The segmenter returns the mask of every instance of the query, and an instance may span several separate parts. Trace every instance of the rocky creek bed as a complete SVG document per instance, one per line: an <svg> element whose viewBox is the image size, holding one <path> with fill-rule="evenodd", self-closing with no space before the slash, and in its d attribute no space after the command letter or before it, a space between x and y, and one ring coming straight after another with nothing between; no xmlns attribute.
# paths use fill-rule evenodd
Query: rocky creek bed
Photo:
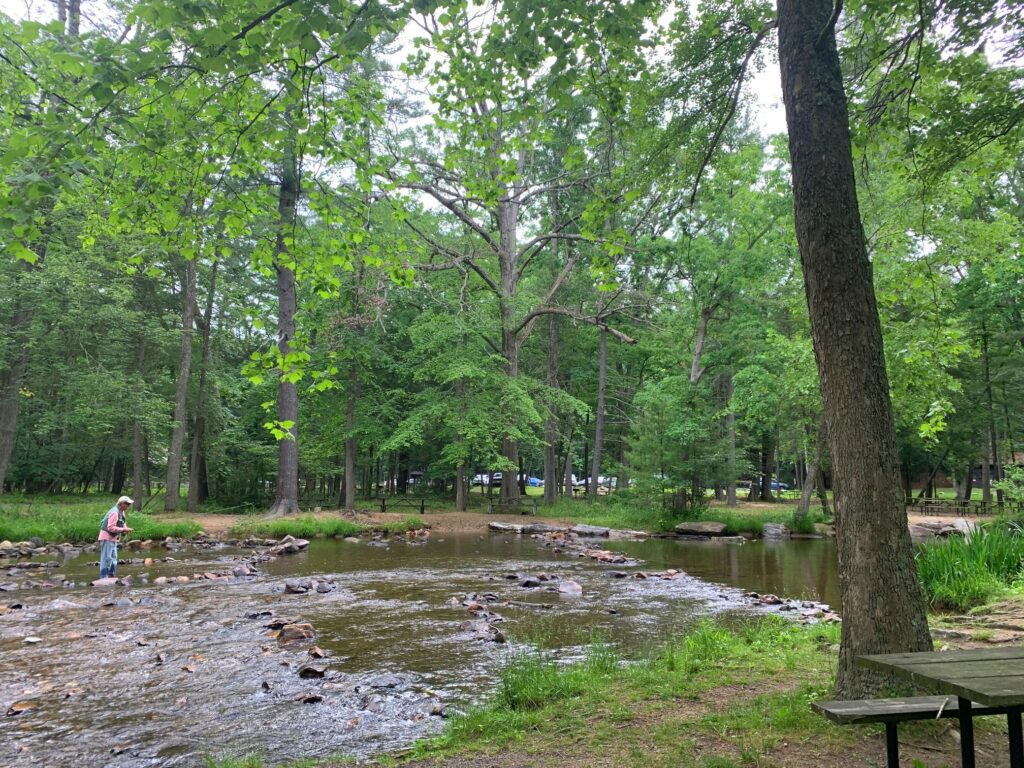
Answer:
<svg viewBox="0 0 1024 768"><path fill-rule="evenodd" d="M565 657L580 655L594 632L627 649L654 644L704 615L784 610L808 620L837 620L816 600L787 600L694 578L682 567L660 567L665 551L621 533L621 550L598 532L557 529L523 535L509 531L431 539L429 533L339 541L170 541L123 548L118 580L95 581L95 551L30 543L2 549L0 615L0 765L50 765L89 760L108 765L199 765L204 755L262 753L268 760L342 754L358 757L401 748L441 727L446 714L487 694L508 654L541 635ZM660 565L645 561L645 546Z"/></svg>

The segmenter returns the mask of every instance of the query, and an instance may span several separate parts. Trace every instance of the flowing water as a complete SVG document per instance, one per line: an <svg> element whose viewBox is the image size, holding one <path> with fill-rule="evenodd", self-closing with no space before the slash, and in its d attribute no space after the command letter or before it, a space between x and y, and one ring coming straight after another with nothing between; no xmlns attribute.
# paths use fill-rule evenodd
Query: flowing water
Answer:
<svg viewBox="0 0 1024 768"><path fill-rule="evenodd" d="M90 588L96 553L83 554L44 574L76 581L81 586L0 593L0 606L21 606L0 617L0 715L0 765L16 767L96 763L109 766L201 766L205 756L262 754L268 764L306 756L364 756L403 747L444 727L440 714L486 698L510 654L541 645L568 659L580 656L594 637L600 637L628 656L641 654L705 616L755 612L741 594L747 589L838 604L838 578L833 541L724 543L668 540L613 542L609 546L643 562L636 565L604 565L569 554L557 554L526 536L466 534L414 543L399 537L385 543L314 541L306 552L258 564L259 575L245 579L148 586L141 579L227 570L252 553L227 549L172 552L175 562L120 566L118 576L133 575L136 587ZM470 616L461 603L471 594L493 593L505 644L477 641L460 627ZM310 657L310 643L280 643L267 626L272 616L310 622L325 658ZM550 574L549 585L570 578L582 586L582 597L559 594L554 587L527 589L509 574ZM325 594L285 594L285 581L299 577L330 578L338 588ZM672 580L628 578L636 571L654 572L669 568L686 572ZM165 558L167 551L121 556Z"/></svg>

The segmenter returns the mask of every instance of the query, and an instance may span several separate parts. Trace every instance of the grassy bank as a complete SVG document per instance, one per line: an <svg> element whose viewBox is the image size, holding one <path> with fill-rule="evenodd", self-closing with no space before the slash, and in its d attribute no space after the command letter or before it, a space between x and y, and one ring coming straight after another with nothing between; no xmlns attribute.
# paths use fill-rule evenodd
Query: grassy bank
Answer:
<svg viewBox="0 0 1024 768"><path fill-rule="evenodd" d="M510 658L491 702L454 719L441 736L417 745L413 758L492 752L518 746L529 733L532 750L554 746L569 733L584 734L591 749L616 751L624 764L634 764L641 754L652 761L647 765L698 765L700 746L720 742L723 730L730 732L728 752L737 756L705 764L718 766L761 765L756 759L786 741L812 739L825 741L848 738L810 712L809 700L826 694L833 680L839 629L834 626L805 628L773 616L730 627L707 620L652 657L628 664L603 644L593 644L586 660L566 667L542 652L526 652ZM724 710L714 705L722 692L740 686L746 693ZM645 720L656 717L670 720L652 732L643 727Z"/></svg>
<svg viewBox="0 0 1024 768"><path fill-rule="evenodd" d="M93 496L25 497L6 495L0 498L0 540L25 541L37 537L48 543L59 542L88 543L97 539L101 518L117 498L109 495ZM129 511L126 523L134 529L131 538L142 539L191 536L200 531L200 525L189 521L163 522L149 514Z"/></svg>
<svg viewBox="0 0 1024 768"><path fill-rule="evenodd" d="M281 538L287 535L303 538L356 536L370 529L383 530L393 533L402 533L424 527L423 518L411 516L401 520L367 526L345 519L330 517L317 517L310 515L277 518L269 520L253 517L241 521L231 527L230 531L233 536L252 536L268 538Z"/></svg>
<svg viewBox="0 0 1024 768"><path fill-rule="evenodd" d="M1006 521L992 521L968 538L957 536L924 544L918 548L916 559L921 582L930 605L933 609L964 611L998 598L1012 591L1019 592L1024 586L1024 539L1018 524Z"/></svg>
<svg viewBox="0 0 1024 768"><path fill-rule="evenodd" d="M822 520L819 510L813 509L802 526L795 523L796 504L790 503L747 505L741 502L737 507L714 506L673 514L662 506L657 498L653 499L626 491L599 498L593 501L560 499L553 507L543 507L538 510L546 516L569 519L584 523L615 528L654 531L669 531L682 520L705 520L723 522L729 535L748 533L760 536L765 523L784 523L792 529L808 532L813 531L814 524Z"/></svg>

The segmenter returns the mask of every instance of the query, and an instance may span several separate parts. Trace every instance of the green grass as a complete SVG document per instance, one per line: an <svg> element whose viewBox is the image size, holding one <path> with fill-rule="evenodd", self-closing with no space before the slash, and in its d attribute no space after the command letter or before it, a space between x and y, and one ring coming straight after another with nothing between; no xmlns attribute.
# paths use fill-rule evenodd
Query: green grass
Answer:
<svg viewBox="0 0 1024 768"><path fill-rule="evenodd" d="M1001 523L995 523L981 529L969 538L956 536L945 540L925 543L918 548L916 558L919 575L929 603L933 609L964 611L992 600L1006 593L1010 587L1021 582L1024 563L1024 538L1017 527Z"/></svg>
<svg viewBox="0 0 1024 768"><path fill-rule="evenodd" d="M112 506L117 497L105 495L26 497L7 495L0 497L0 540L24 541L37 537L47 542L64 542L85 543L97 540L102 515ZM134 528L131 539L156 539L168 537L190 537L202 529L197 523L187 521L170 523L158 520L146 512L128 511L127 526Z"/></svg>
<svg viewBox="0 0 1024 768"><path fill-rule="evenodd" d="M232 526L231 533L237 536L255 536L269 538L281 538L287 535L303 538L356 536L365 531L370 530L371 526L363 525L345 519L331 518L316 518L312 516L297 516L295 517L283 517L266 520L251 517ZM420 517L409 517L402 520L372 526L376 529L399 533L424 527Z"/></svg>
<svg viewBox="0 0 1024 768"><path fill-rule="evenodd" d="M798 523L796 519L796 506L791 503L779 503L768 508L764 506L745 506L742 501L734 508L719 506L690 510L680 515L674 515L665 510L658 501L629 491L625 491L597 498L593 501L560 499L552 507L539 507L538 511L546 517L569 519L583 523L621 529L633 529L651 531L669 531L681 520L704 520L721 522L726 525L726 532L731 535L750 533L760 537L765 522L781 523L800 533L814 533L815 524L823 520L819 510L813 507L804 520Z"/></svg>
<svg viewBox="0 0 1024 768"><path fill-rule="evenodd" d="M824 694L833 680L835 656L826 650L839 639L837 626L801 627L776 617L766 617L730 627L708 619L649 658L626 663L601 643L593 644L585 660L564 666L540 651L512 655L504 669L495 695L487 702L452 720L441 736L419 743L413 751L415 757L440 756L457 752L492 751L520 742L529 735L531 743L558 742L567 733L587 733L594 742L611 741L617 749L630 749L621 725L632 722L642 711L660 711L681 699L693 699L717 687L776 680L781 674L802 682L797 691L765 697L760 704L764 711L771 711L775 702L782 702L775 717L788 734L821 734L828 726L819 718L800 716L811 698ZM667 750L679 750L679 731L638 734L637 750L644 751L652 744ZM699 731L720 728L716 721L706 719L687 729L687 735L699 739Z"/></svg>

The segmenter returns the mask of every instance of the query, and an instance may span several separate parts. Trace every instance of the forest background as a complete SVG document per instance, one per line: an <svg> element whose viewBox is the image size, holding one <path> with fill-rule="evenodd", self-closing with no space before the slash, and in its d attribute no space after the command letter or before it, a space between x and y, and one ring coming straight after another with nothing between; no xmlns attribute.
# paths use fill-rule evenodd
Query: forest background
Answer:
<svg viewBox="0 0 1024 768"><path fill-rule="evenodd" d="M684 515L709 497L772 499L774 479L796 486L815 474L829 483L821 404L794 229L786 137L759 132L745 85L761 67L776 67L765 35L773 8L761 3L564 3L543 11L528 4L395 4L320 2L68 2L0 23L3 261L0 265L0 491L131 493L141 500L163 486L163 508L354 506L356 497L416 490L444 496L464 509L472 476L493 472L520 478L493 490L510 502L537 476L552 503L575 476L592 478L586 495L597 496L599 476L659 514ZM968 498L976 481L991 498L1022 451L1022 212L1020 16L982 3L882 4L847 3L836 31L845 68L859 197L880 314L906 491L945 476Z"/></svg>

